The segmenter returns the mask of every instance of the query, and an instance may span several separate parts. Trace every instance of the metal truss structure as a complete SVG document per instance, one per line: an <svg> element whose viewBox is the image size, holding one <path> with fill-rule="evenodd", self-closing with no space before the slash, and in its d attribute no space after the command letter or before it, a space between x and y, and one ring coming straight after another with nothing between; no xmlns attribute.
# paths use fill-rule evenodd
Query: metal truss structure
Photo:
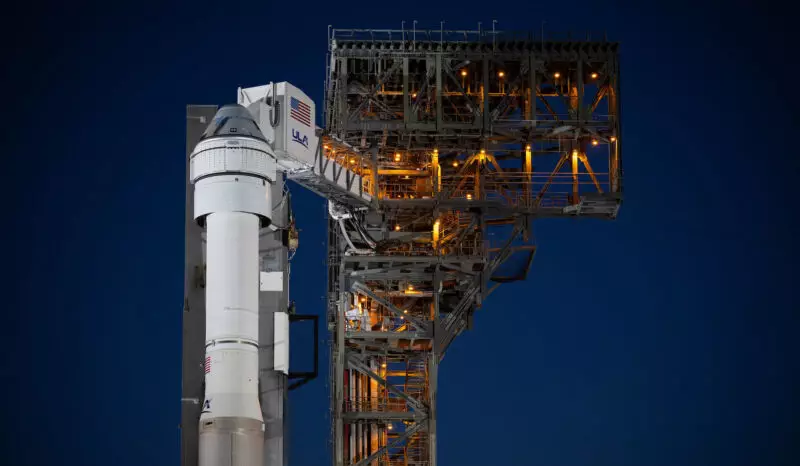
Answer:
<svg viewBox="0 0 800 466"><path fill-rule="evenodd" d="M331 162L360 175L358 191L370 196L341 196L333 199L329 229L328 327L331 332L331 411L334 466L434 466L436 462L436 413L438 365L455 338L470 326L473 314L500 283L524 279L536 250L530 222L542 217L616 218L621 201L622 187L618 44L604 40L581 40L493 31L365 30L330 30L323 137L318 156L320 167Z"/></svg>

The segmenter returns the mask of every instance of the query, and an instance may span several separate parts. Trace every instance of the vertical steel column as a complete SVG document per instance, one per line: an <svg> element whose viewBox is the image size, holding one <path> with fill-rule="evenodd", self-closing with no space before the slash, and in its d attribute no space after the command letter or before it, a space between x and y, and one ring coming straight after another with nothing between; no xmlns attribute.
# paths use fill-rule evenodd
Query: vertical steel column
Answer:
<svg viewBox="0 0 800 466"><path fill-rule="evenodd" d="M427 360L428 370L428 386L429 402L428 423L427 427L429 443L429 466L436 466L437 462L437 407L439 348L433 344ZM442 283L441 272L438 265L434 267L433 279L432 322L434 330L434 342L438 341L436 332L440 318L439 306L440 292L440 288Z"/></svg>
<svg viewBox="0 0 800 466"><path fill-rule="evenodd" d="M442 54L438 52L435 56L435 68L436 90L436 126L437 132L441 132L443 130L442 99Z"/></svg>
<svg viewBox="0 0 800 466"><path fill-rule="evenodd" d="M189 180L189 158L195 146L217 111L217 106L203 105L188 105L186 111L186 166L185 179L186 185L184 289L184 298L182 320L182 387L180 436L181 434L181 466L198 466L198 422L202 408L204 373L203 359L205 348L205 273L204 248L201 229L194 219L194 187Z"/></svg>
<svg viewBox="0 0 800 466"><path fill-rule="evenodd" d="M584 104L584 83L583 60L578 60L577 65L577 93L574 105L578 122L577 128L581 130L584 126L583 108Z"/></svg>
<svg viewBox="0 0 800 466"><path fill-rule="evenodd" d="M281 289L266 289L262 286L259 296L259 395L265 427L264 438L264 466L286 466L288 462L288 447L286 409L288 394L288 375L284 372L285 368L275 366L275 346L287 343L277 341L276 313L287 313L289 281L288 244L284 244L284 233L281 229L271 233L262 229L259 248L261 257L261 271L269 273L282 273ZM281 206L273 211L273 223L286 227L289 222L289 203L277 201L283 197L284 180L280 176L271 186L274 204Z"/></svg>
<svg viewBox="0 0 800 466"><path fill-rule="evenodd" d="M616 140L612 145L612 153L609 158L610 167L609 167L611 190L613 192L622 192L621 175L621 112L620 89L620 69L618 59L614 58L610 67L612 71L609 84L609 113L614 122L614 133Z"/></svg>
<svg viewBox="0 0 800 466"><path fill-rule="evenodd" d="M489 103L490 86L489 77L489 62L490 58L489 54L484 54L482 64L482 82L483 96L482 94L483 129L484 135L490 131L490 114L491 113Z"/></svg>
<svg viewBox="0 0 800 466"><path fill-rule="evenodd" d="M347 58L338 58L338 81L337 86L339 113L337 129L343 136L347 130L349 120L348 97L347 82L348 70L348 66Z"/></svg>
<svg viewBox="0 0 800 466"><path fill-rule="evenodd" d="M403 112L404 122L406 125L411 122L415 121L417 119L412 115L411 115L409 103L409 57L402 57L403 63L403 89L402 87L403 94Z"/></svg>
<svg viewBox="0 0 800 466"><path fill-rule="evenodd" d="M528 88L525 111L525 119L529 121L528 126L532 131L536 125L535 119L536 119L537 80L537 71L535 58L532 52L528 57L528 65L529 69L528 73Z"/></svg>

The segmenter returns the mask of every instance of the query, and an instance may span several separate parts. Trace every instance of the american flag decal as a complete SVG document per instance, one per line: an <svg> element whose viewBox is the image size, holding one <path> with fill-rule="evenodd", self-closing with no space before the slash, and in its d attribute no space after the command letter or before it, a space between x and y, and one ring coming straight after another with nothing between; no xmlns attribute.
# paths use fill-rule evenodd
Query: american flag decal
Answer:
<svg viewBox="0 0 800 466"><path fill-rule="evenodd" d="M211 358L209 355L205 360L205 373L208 374L211 372Z"/></svg>
<svg viewBox="0 0 800 466"><path fill-rule="evenodd" d="M295 97L291 97L290 102L290 117L300 122L309 127L311 126L311 119L310 106L301 101Z"/></svg>

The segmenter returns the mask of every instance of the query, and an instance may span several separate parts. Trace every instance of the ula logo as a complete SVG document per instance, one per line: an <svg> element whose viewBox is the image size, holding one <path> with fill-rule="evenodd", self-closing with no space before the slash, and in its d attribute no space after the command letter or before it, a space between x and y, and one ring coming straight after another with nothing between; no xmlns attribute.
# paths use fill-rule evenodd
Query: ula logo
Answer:
<svg viewBox="0 0 800 466"><path fill-rule="evenodd" d="M203 404L203 410L201 411L201 415L203 413L209 413L211 412L210 399L206 399Z"/></svg>
<svg viewBox="0 0 800 466"><path fill-rule="evenodd" d="M305 147L308 148L308 140L307 136L302 135L298 130L292 129L292 140L299 143Z"/></svg>

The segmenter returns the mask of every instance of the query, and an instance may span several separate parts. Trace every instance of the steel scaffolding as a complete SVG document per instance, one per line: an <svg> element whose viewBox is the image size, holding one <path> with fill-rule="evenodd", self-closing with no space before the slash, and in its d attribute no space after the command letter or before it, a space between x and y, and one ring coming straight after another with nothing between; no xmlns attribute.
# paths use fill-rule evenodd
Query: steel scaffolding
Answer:
<svg viewBox="0 0 800 466"><path fill-rule="evenodd" d="M329 30L323 141L318 153L319 167L332 162L361 176L359 190L371 194L371 201L356 196L334 199L341 214L329 220L328 327L331 333L331 408L333 465L435 466L436 462L436 410L438 365L456 336L470 327L473 314L499 284L525 278L536 249L530 222L546 217L616 218L622 198L618 44L606 40L604 35L586 35L584 39L496 31L398 30Z"/></svg>

